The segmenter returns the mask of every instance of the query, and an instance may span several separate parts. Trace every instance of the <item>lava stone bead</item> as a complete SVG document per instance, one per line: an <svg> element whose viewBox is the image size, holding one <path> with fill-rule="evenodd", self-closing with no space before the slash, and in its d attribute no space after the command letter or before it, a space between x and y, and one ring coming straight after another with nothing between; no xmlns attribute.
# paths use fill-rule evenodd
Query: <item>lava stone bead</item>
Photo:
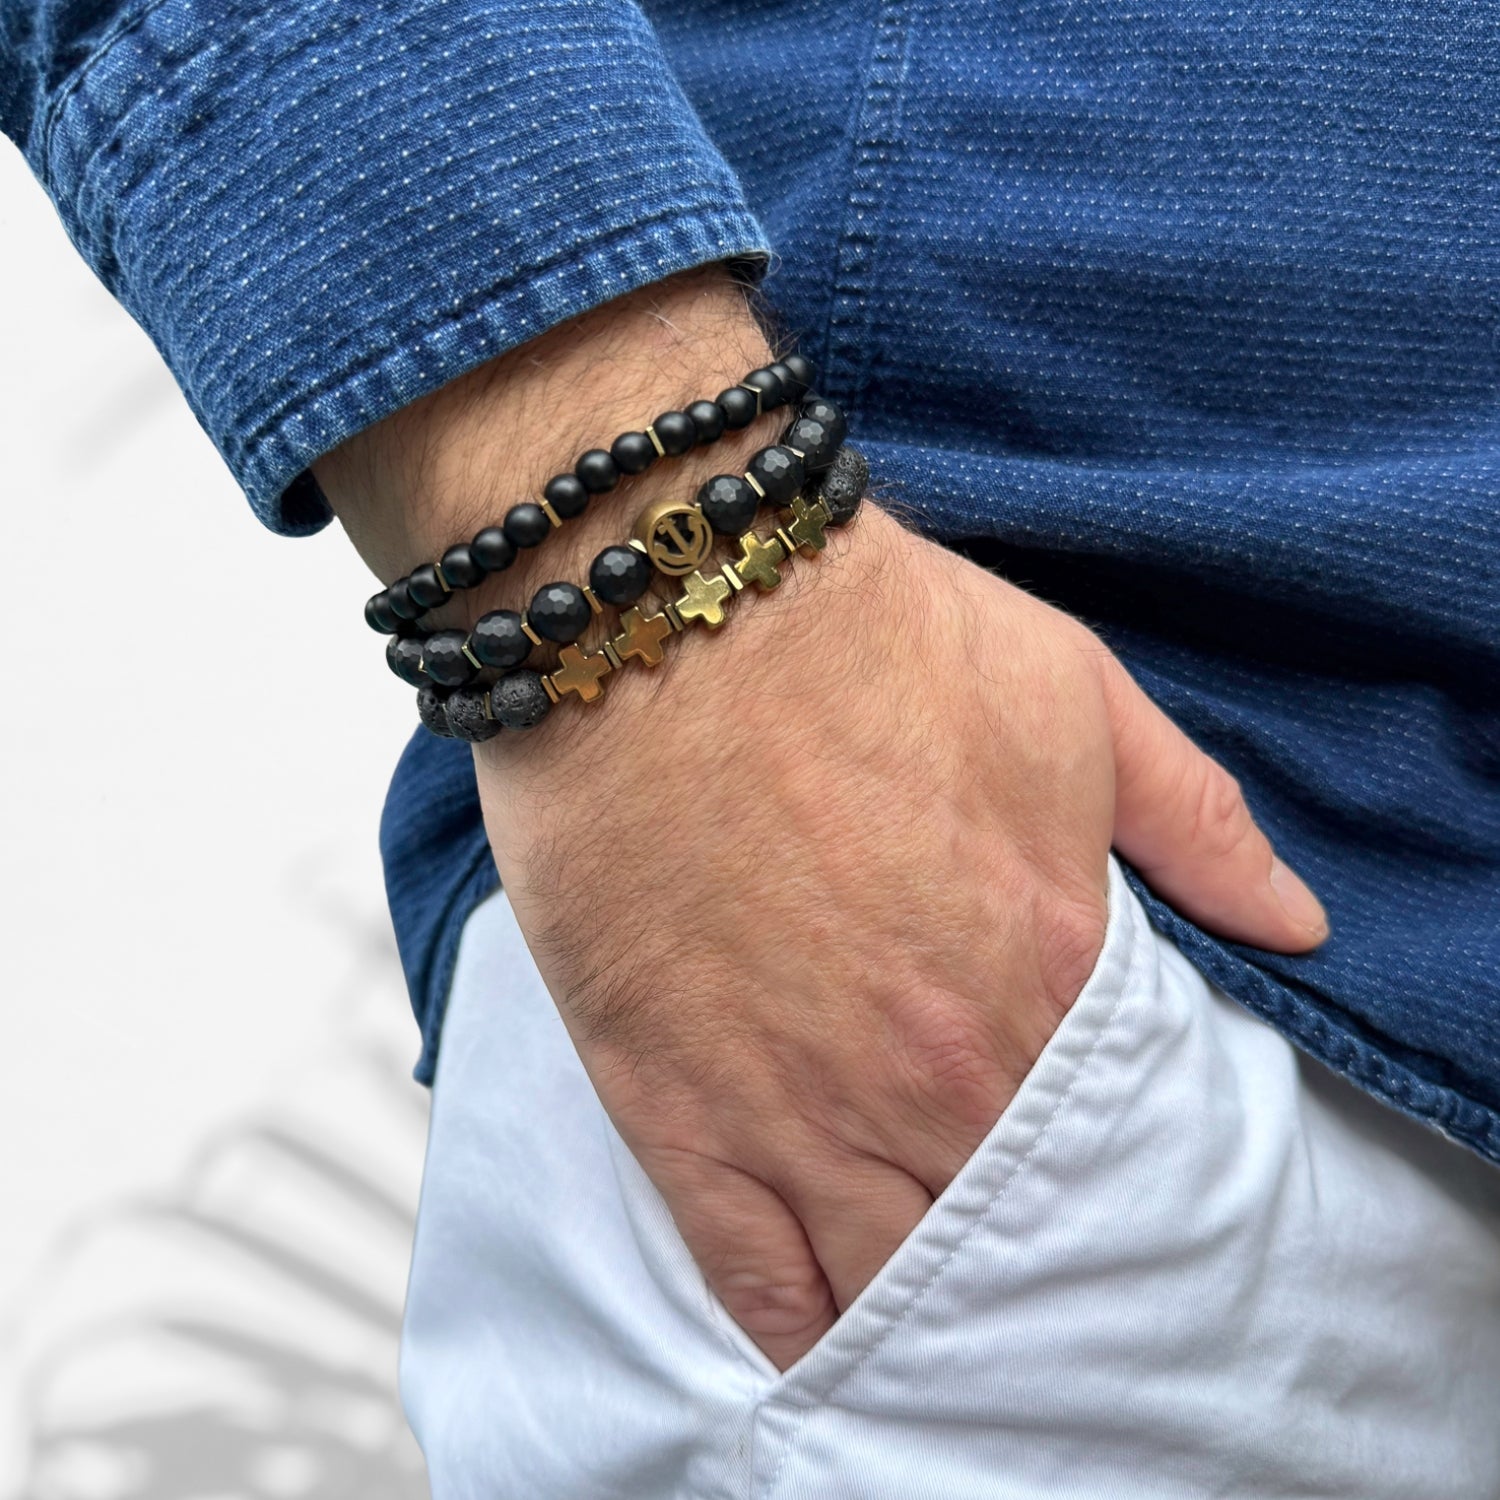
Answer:
<svg viewBox="0 0 1500 1500"><path fill-rule="evenodd" d="M867 461L857 448L845 444L839 451L832 465L819 486L819 494L830 510L833 524L839 526L846 524L857 512L868 485L869 471Z"/></svg>
<svg viewBox="0 0 1500 1500"><path fill-rule="evenodd" d="M629 546L615 545L605 549L596 556L590 568L589 583L596 597L603 603L619 607L627 606L639 599L651 582L652 568L648 558L641 552Z"/></svg>
<svg viewBox="0 0 1500 1500"><path fill-rule="evenodd" d="M625 474L633 475L644 471L654 463L658 455L655 447L645 432L632 431L621 434L610 447L610 455L617 467Z"/></svg>
<svg viewBox="0 0 1500 1500"><path fill-rule="evenodd" d="M715 532L724 535L740 535L751 525L760 507L760 498L752 487L743 477L734 475L719 475L708 480L700 487L696 499L701 510Z"/></svg>
<svg viewBox="0 0 1500 1500"><path fill-rule="evenodd" d="M487 714L489 691L483 688L465 687L456 690L449 695L445 705L447 721L450 731L455 738L475 743L487 741L501 732L502 724Z"/></svg>
<svg viewBox="0 0 1500 1500"><path fill-rule="evenodd" d="M689 406L686 414L694 424L697 444L706 445L718 440L725 428L725 419L723 410L714 401L700 400Z"/></svg>
<svg viewBox="0 0 1500 1500"><path fill-rule="evenodd" d="M665 412L656 417L651 425L668 456L679 456L691 450L697 443L697 429L691 418L684 412L674 410Z"/></svg>
<svg viewBox="0 0 1500 1500"><path fill-rule="evenodd" d="M544 496L560 519L567 520L581 515L587 508L590 494L576 474L566 473L554 476L543 489Z"/></svg>
<svg viewBox="0 0 1500 1500"><path fill-rule="evenodd" d="M760 407L762 412L770 411L784 404L785 398L780 380L770 367L763 367L749 373L741 383L761 392Z"/></svg>
<svg viewBox="0 0 1500 1500"><path fill-rule="evenodd" d="M523 631L521 617L516 611L503 609L486 613L474 625L469 638L470 651L487 666L503 670L520 665L530 653L532 643Z"/></svg>
<svg viewBox="0 0 1500 1500"><path fill-rule="evenodd" d="M462 650L467 638L462 630L446 629L429 634L424 643L422 657L424 669L433 682L446 687L458 687L468 683L475 677L478 671Z"/></svg>
<svg viewBox="0 0 1500 1500"><path fill-rule="evenodd" d="M437 607L448 596L439 579L435 565L428 563L420 566L412 571L407 580L411 600L424 611Z"/></svg>
<svg viewBox="0 0 1500 1500"><path fill-rule="evenodd" d="M806 472L810 474L818 473L828 468L838 450L839 442L827 422L813 417L799 417L789 428L782 440L786 445L801 452Z"/></svg>
<svg viewBox="0 0 1500 1500"><path fill-rule="evenodd" d="M410 622L416 619L423 611L411 598L406 579L399 579L386 590L388 607L398 620Z"/></svg>
<svg viewBox="0 0 1500 1500"><path fill-rule="evenodd" d="M428 680L422 668L424 639L419 636L402 637L392 637L387 646L386 653L387 663L394 674L413 686L421 686Z"/></svg>
<svg viewBox="0 0 1500 1500"><path fill-rule="evenodd" d="M583 590L570 582L552 582L541 587L533 596L527 609L527 617L535 632L547 640L560 644L568 644L576 641L586 628L592 616L592 611Z"/></svg>
<svg viewBox="0 0 1500 1500"><path fill-rule="evenodd" d="M792 385L788 386L786 381L783 377L783 386L788 402L800 401L813 386L817 374L816 367L811 360L800 354L794 353L786 356L772 369L785 369L792 377Z"/></svg>
<svg viewBox="0 0 1500 1500"><path fill-rule="evenodd" d="M477 562L469 544L461 543L448 548L441 557L440 564L443 575L453 589L466 589L474 587L484 578L486 570Z"/></svg>
<svg viewBox="0 0 1500 1500"><path fill-rule="evenodd" d="M613 490L619 482L621 472L608 451L595 449L584 453L575 464L575 475L590 494L603 493Z"/></svg>
<svg viewBox="0 0 1500 1500"><path fill-rule="evenodd" d="M479 532L473 539L470 545L471 553L477 563L489 574L503 571L511 565L516 555L516 548L500 527L491 526Z"/></svg>
<svg viewBox="0 0 1500 1500"><path fill-rule="evenodd" d="M429 683L419 688L417 695L417 710L422 723L432 734L445 738L453 737L447 718L445 704L446 692Z"/></svg>
<svg viewBox="0 0 1500 1500"><path fill-rule="evenodd" d="M802 402L799 411L799 417L820 421L827 425L836 442L842 442L847 434L847 422L842 409L833 402L823 397L815 395Z"/></svg>
<svg viewBox="0 0 1500 1500"><path fill-rule="evenodd" d="M761 486L769 503L777 505L788 505L804 483L804 468L802 460L790 449L780 445L773 445L758 452L751 461L748 471Z"/></svg>
<svg viewBox="0 0 1500 1500"><path fill-rule="evenodd" d="M390 608L386 591L382 590L367 601L364 611L365 620L371 629L381 634L392 634L400 623Z"/></svg>
<svg viewBox="0 0 1500 1500"><path fill-rule="evenodd" d="M542 508L534 502L524 502L512 507L507 513L504 522L504 534L516 548L533 548L541 544L551 530L551 524Z"/></svg>
<svg viewBox="0 0 1500 1500"><path fill-rule="evenodd" d="M756 394L736 386L723 390L715 400L723 414L725 428L729 430L740 430L753 422L758 414Z"/></svg>
<svg viewBox="0 0 1500 1500"><path fill-rule="evenodd" d="M508 730L526 730L534 727L544 719L553 705L540 676L536 671L525 670L510 673L496 682L490 692L491 710L495 721Z"/></svg>

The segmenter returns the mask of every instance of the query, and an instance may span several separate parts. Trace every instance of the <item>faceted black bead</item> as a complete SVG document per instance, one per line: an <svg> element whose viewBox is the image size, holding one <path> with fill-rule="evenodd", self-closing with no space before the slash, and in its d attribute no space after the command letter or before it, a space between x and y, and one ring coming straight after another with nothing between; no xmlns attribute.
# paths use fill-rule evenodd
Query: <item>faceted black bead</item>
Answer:
<svg viewBox="0 0 1500 1500"><path fill-rule="evenodd" d="M629 546L615 545L602 550L595 558L590 568L589 581L594 594L605 604L622 607L634 603L645 591L651 582L652 568L648 559L643 553Z"/></svg>
<svg viewBox="0 0 1500 1500"><path fill-rule="evenodd" d="M646 433L637 431L622 433L610 447L610 455L617 467L625 474L636 474L644 471L654 463L658 455L655 447Z"/></svg>
<svg viewBox="0 0 1500 1500"><path fill-rule="evenodd" d="M488 689L468 687L456 690L449 695L445 705L447 721L451 733L456 738L470 742L481 742L491 739L501 731L502 725L487 713Z"/></svg>
<svg viewBox="0 0 1500 1500"><path fill-rule="evenodd" d="M493 719L508 730L528 730L543 720L553 705L545 689L540 674L527 670L510 673L494 684L490 694Z"/></svg>
<svg viewBox="0 0 1500 1500"><path fill-rule="evenodd" d="M763 367L749 373L741 383L761 392L760 408L762 412L774 409L784 404L785 398L779 377L768 367Z"/></svg>
<svg viewBox="0 0 1500 1500"><path fill-rule="evenodd" d="M802 354L794 353L784 357L778 364L792 375L793 383L790 387L783 381L784 390L789 403L798 401L813 387L817 374L816 366Z"/></svg>
<svg viewBox="0 0 1500 1500"><path fill-rule="evenodd" d="M521 617L516 611L501 609L484 614L475 624L470 634L469 645L474 655L487 666L504 670L517 666L525 660L531 651L532 643L523 631Z"/></svg>
<svg viewBox="0 0 1500 1500"><path fill-rule="evenodd" d="M840 526L846 524L857 512L868 485L869 471L867 461L857 448L846 444L840 449L831 467L820 482L819 493L831 512L833 525Z"/></svg>
<svg viewBox="0 0 1500 1500"><path fill-rule="evenodd" d="M761 504L760 498L745 478L734 475L719 475L708 480L699 490L696 498L699 506L715 532L724 535L740 535L753 522Z"/></svg>
<svg viewBox="0 0 1500 1500"><path fill-rule="evenodd" d="M823 422L828 426L837 443L843 441L847 434L847 421L841 408L826 398L815 395L801 402L799 416Z"/></svg>
<svg viewBox="0 0 1500 1500"><path fill-rule="evenodd" d="M435 632L427 637L423 649L423 666L428 676L437 684L448 687L457 687L469 683L477 674L477 669L463 652L466 636L461 630L449 629Z"/></svg>
<svg viewBox="0 0 1500 1500"><path fill-rule="evenodd" d="M838 450L840 441L825 421L811 417L799 417L789 428L783 438L785 445L803 453L804 468L808 474L819 473L830 466Z"/></svg>
<svg viewBox="0 0 1500 1500"><path fill-rule="evenodd" d="M541 587L533 596L527 611L527 617L534 630L545 639L561 644L573 643L582 634L592 617L592 611L581 588L569 582L553 582Z"/></svg>
<svg viewBox="0 0 1500 1500"><path fill-rule="evenodd" d="M473 539L470 545L471 553L477 563L489 574L500 572L508 568L517 556L515 546L500 527L492 526L479 532Z"/></svg>
<svg viewBox="0 0 1500 1500"><path fill-rule="evenodd" d="M445 738L453 737L447 718L445 706L446 692L428 683L419 688L417 695L417 708L421 722L432 734Z"/></svg>
<svg viewBox="0 0 1500 1500"><path fill-rule="evenodd" d="M564 520L575 518L586 510L589 502L589 492L575 474L565 473L554 476L544 488L543 494L557 515Z"/></svg>
<svg viewBox="0 0 1500 1500"><path fill-rule="evenodd" d="M365 620L372 630L382 634L391 634L397 629L400 621L391 609L386 591L382 590L367 601L364 613Z"/></svg>
<svg viewBox="0 0 1500 1500"><path fill-rule="evenodd" d="M436 566L429 563L414 569L408 578L408 588L412 601L424 611L437 607L448 596L438 577Z"/></svg>
<svg viewBox="0 0 1500 1500"><path fill-rule="evenodd" d="M524 502L510 508L504 520L504 534L517 549L537 547L551 531L551 523L538 504L531 502Z"/></svg>
<svg viewBox="0 0 1500 1500"><path fill-rule="evenodd" d="M697 443L697 429L691 418L682 411L668 411L658 415L651 424L668 456L679 456L689 451Z"/></svg>
<svg viewBox="0 0 1500 1500"><path fill-rule="evenodd" d="M758 414L758 407L755 393L736 386L723 390L715 400L723 414L725 427L729 430L740 430L753 422Z"/></svg>
<svg viewBox="0 0 1500 1500"><path fill-rule="evenodd" d="M474 587L484 578L486 570L476 560L469 544L461 543L450 547L443 553L440 564L443 575L453 589L466 589Z"/></svg>
<svg viewBox="0 0 1500 1500"><path fill-rule="evenodd" d="M759 451L751 460L748 471L761 486L769 503L779 505L788 505L804 483L804 467L801 459L790 449L780 445L774 445Z"/></svg>
<svg viewBox="0 0 1500 1500"><path fill-rule="evenodd" d="M402 637L393 637L387 646L386 657L390 669L400 678L413 686L422 686L428 679L421 666L425 638L418 636Z"/></svg>
<svg viewBox="0 0 1500 1500"><path fill-rule="evenodd" d="M588 492L592 494L608 492L617 486L620 478L620 471L609 453L599 448L584 453L575 463L575 474Z"/></svg>
<svg viewBox="0 0 1500 1500"><path fill-rule="evenodd" d="M408 622L416 619L424 611L411 599L407 580L403 578L396 581L386 590L388 607L398 620Z"/></svg>
<svg viewBox="0 0 1500 1500"><path fill-rule="evenodd" d="M697 443L701 445L709 444L717 440L723 433L725 426L724 412L714 401L700 400L689 406L686 414L694 424Z"/></svg>

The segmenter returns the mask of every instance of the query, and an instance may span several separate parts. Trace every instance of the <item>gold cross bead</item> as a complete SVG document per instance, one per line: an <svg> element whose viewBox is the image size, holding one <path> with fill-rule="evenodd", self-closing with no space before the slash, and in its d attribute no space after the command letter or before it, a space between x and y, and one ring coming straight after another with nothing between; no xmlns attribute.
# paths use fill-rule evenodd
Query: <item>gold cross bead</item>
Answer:
<svg viewBox="0 0 1500 1500"><path fill-rule="evenodd" d="M827 544L826 531L832 520L831 512L821 497L810 502L799 494L792 501L791 508L795 518L786 530L795 545L811 552L823 551Z"/></svg>
<svg viewBox="0 0 1500 1500"><path fill-rule="evenodd" d="M638 606L633 606L620 616L621 631L610 643L617 655L624 661L635 657L648 667L660 665L664 659L663 643L673 634L671 624L662 613L647 617Z"/></svg>
<svg viewBox="0 0 1500 1500"><path fill-rule="evenodd" d="M739 538L741 557L731 564L742 580L754 583L763 590L774 589L782 580L778 565L786 559L787 553L781 541L773 537L764 541L753 532L747 532Z"/></svg>
<svg viewBox="0 0 1500 1500"><path fill-rule="evenodd" d="M700 572L694 572L684 580L684 592L675 603L675 610L685 625L699 619L710 629L718 629L727 619L725 604L732 596L732 588L721 576L706 577Z"/></svg>
<svg viewBox="0 0 1500 1500"><path fill-rule="evenodd" d="M593 702L602 697L604 689L600 680L612 670L608 659L601 653L585 655L576 644L569 644L559 651L559 666L549 675L552 687L560 697L570 692L576 692L584 703Z"/></svg>

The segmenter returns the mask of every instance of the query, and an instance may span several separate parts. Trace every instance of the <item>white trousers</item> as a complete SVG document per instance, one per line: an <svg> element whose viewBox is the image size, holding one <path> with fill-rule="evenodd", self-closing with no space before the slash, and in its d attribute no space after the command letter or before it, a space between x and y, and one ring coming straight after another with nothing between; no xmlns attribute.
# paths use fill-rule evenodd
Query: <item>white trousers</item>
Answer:
<svg viewBox="0 0 1500 1500"><path fill-rule="evenodd" d="M1178 1497L1340 1497L1345 1500L1493 1500L1500 1495L1500 1171L1356 1092L1219 993L1153 928L1115 868L1106 945L1087 986L1021 1089L971 1160L836 1327L793 1369L780 1375L716 1303L656 1193L601 1109L501 895L474 913L463 939L441 1053L404 1337L403 1399L429 1462L434 1500L1082 1500L1174 1500Z"/></svg>

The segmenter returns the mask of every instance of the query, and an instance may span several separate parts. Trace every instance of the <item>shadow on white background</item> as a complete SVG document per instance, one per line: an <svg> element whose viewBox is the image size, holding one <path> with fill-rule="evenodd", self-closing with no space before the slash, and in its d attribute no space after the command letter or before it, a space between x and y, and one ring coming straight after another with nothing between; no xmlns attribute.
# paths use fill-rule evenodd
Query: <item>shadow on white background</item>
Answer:
<svg viewBox="0 0 1500 1500"><path fill-rule="evenodd" d="M295 543L262 531L144 335L90 275L17 152L0 144L0 514L9 650L0 811L0 980L5 1032L0 1071L5 1210L0 1216L0 1493L58 1500L177 1496L174 1487L132 1489L76 1453L39 1488L25 1433L36 1424L147 1419L186 1392L199 1400L202 1433L269 1431L268 1369L328 1399L301 1410L298 1442L325 1431L359 1432L387 1457L347 1489L295 1443L246 1456L243 1485L182 1487L182 1495L411 1495L408 1438L389 1436L395 1343L427 1100L408 1076L417 1048L385 915L375 838L383 789L415 716L359 615L371 579L339 531ZM334 1286L358 1287L366 1301L335 1337ZM310 1257L298 1277L251 1230ZM308 1307L310 1264L335 1268Z"/></svg>

